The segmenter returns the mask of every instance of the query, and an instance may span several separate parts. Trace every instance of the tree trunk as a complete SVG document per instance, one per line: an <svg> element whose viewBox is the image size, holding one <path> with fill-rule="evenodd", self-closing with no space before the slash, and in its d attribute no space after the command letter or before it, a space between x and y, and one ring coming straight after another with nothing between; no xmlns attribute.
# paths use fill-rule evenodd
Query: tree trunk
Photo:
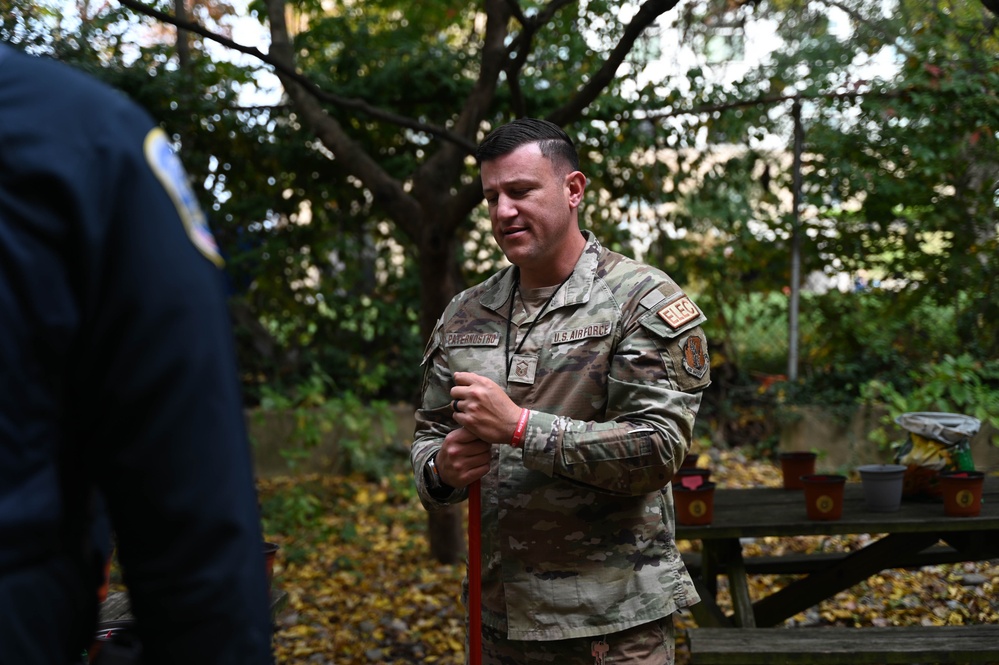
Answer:
<svg viewBox="0 0 999 665"><path fill-rule="evenodd" d="M190 60L190 51L187 31L179 27L177 29L177 50L179 67L182 71L188 68ZM184 0L174 0L174 9L176 18L182 22L187 20L185 4Z"/></svg>
<svg viewBox="0 0 999 665"><path fill-rule="evenodd" d="M428 341L437 320L452 297L462 289L450 267L456 265L456 237L450 226L436 222L427 222L419 242L420 295L421 299L420 316L421 337ZM431 553L442 564L460 563L466 552L466 544L464 538L464 509L459 503L443 510L428 513L428 536ZM425 213L425 220L433 220L435 215ZM418 393L416 400L421 400Z"/></svg>
<svg viewBox="0 0 999 665"><path fill-rule="evenodd" d="M428 531L430 551L436 560L443 564L456 564L462 561L467 551L467 545L464 538L464 527L463 523L464 513L463 504L452 504L445 509L428 513Z"/></svg>

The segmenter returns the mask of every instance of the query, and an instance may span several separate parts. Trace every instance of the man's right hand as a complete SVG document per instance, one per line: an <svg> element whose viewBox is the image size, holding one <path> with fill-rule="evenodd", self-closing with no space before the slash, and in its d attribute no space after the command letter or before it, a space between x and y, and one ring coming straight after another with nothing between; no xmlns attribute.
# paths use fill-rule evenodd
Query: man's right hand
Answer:
<svg viewBox="0 0 999 665"><path fill-rule="evenodd" d="M458 428L447 434L435 460L442 482L454 488L463 488L485 475L489 471L491 451L491 445L480 439L465 428Z"/></svg>

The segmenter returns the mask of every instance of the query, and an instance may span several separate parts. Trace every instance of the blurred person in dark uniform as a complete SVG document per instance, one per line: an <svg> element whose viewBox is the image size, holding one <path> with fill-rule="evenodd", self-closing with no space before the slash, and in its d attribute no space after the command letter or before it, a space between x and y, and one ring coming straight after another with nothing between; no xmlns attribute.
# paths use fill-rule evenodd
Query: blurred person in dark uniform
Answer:
<svg viewBox="0 0 999 665"><path fill-rule="evenodd" d="M4 665L64 664L76 660L93 639L97 614L97 592L109 546L102 520L109 519L143 648L143 663L272 664L270 612L258 509L218 253L180 161L151 117L122 94L64 65L23 54L0 43L0 662Z"/></svg>

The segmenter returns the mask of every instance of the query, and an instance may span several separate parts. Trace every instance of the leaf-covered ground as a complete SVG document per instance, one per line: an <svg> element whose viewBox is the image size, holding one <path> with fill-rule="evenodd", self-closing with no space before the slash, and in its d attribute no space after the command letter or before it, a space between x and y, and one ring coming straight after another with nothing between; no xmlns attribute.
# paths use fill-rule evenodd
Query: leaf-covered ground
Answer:
<svg viewBox="0 0 999 665"><path fill-rule="evenodd" d="M441 566L431 558L426 539L426 516L415 495L409 474L401 473L374 483L359 476L261 480L260 489L268 539L281 545L275 569L275 584L288 595L277 617L276 652L281 665L328 664L347 665L431 663L457 665L463 662L464 619L459 597L464 566ZM863 626L999 623L999 560L984 563L930 566L917 571L886 571L787 621L791 625L838 625ZM749 460L738 453L710 451L702 454L699 465L712 468L712 479L724 486L780 486L780 472L770 462ZM761 539L747 547L747 554L772 554L860 548L870 537L833 537ZM751 577L751 593L756 599L789 581L773 576ZM689 662L681 630L695 624L685 613L678 620L677 663ZM724 609L731 610L722 578L719 601ZM692 543L680 542L681 549L690 548Z"/></svg>

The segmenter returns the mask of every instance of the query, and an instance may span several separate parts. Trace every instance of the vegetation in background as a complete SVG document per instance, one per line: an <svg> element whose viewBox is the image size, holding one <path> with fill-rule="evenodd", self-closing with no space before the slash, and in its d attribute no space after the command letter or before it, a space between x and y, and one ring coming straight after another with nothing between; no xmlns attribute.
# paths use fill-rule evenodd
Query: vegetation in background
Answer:
<svg viewBox="0 0 999 665"><path fill-rule="evenodd" d="M778 429L796 416L790 405L819 405L848 422L860 406L877 407L885 413L883 426L871 434L883 444L898 432L893 419L904 412L937 410L966 414L999 428L999 359L980 358L968 352L954 353L965 347L954 322L963 304L934 305L925 301L911 309L900 302L900 294L880 288L846 293L805 294L802 303L801 336L802 372L798 381L791 383L786 378L786 340L787 296L778 292L765 296L751 295L726 309L726 316L707 323L710 336L723 342L712 347L712 386L708 389L697 426L717 443L771 448L777 444ZM728 348L737 349L737 355L727 355Z"/></svg>
<svg viewBox="0 0 999 665"><path fill-rule="evenodd" d="M883 289L803 298L800 384L780 388L793 399L848 403L868 380L888 381L905 396L915 369L959 348L983 363L999 358L994 322L999 319L997 147L999 71L996 16L976 2L901 0L888 12L876 3L788 0L678 4L644 0L631 9L612 2L563 3L482 1L296 3L292 13L278 0L250 4L276 40L265 65L259 56L234 64L217 57L223 47L200 32L177 32L147 11L173 12L175 2L74 3L80 20L72 19L65 3L0 0L0 38L21 48L54 56L93 72L140 101L171 133L196 184L224 252L248 402L288 398L324 374L324 397L342 412L359 400L413 401L419 389L422 343L447 297L495 268L499 259L482 219L469 150L483 130L518 114L548 115L577 135L590 181L584 221L613 248L637 254L631 232L640 230L645 260L668 269L708 313L714 381L704 412L720 443L760 442L786 356L786 296L795 219L791 205L792 104L801 104L804 135L800 219L804 276L866 273L880 280ZM717 75L739 61L714 58L710 44L747 38L753 26L772 27L774 49L763 61L729 77ZM264 71L282 64L294 66L321 93L313 96L289 82L286 95L263 104L242 95ZM228 2L188 2L187 18L212 34L227 37L234 9ZM689 63L663 48L671 23L695 49ZM648 78L645 68L658 63L671 75ZM607 58L619 43L625 54Z"/></svg>
<svg viewBox="0 0 999 665"><path fill-rule="evenodd" d="M999 446L999 360L981 361L966 353L957 356L945 355L937 361L926 363L910 372L905 382L899 381L900 387L890 380L872 380L861 387L861 396L865 404L882 408L884 412L879 428L871 432L871 440L886 448L897 442L898 428L894 420L904 413L933 411L959 414L974 417L982 423L993 427L991 441Z"/></svg>
<svg viewBox="0 0 999 665"><path fill-rule="evenodd" d="M375 480L388 474L399 459L408 459L408 448L399 442L395 417L388 402L364 400L350 392L340 393L331 392L332 382L321 370L316 370L309 381L294 388L290 393L264 388L260 406L253 417L262 420L270 416L291 420L292 424L280 450L291 471L295 473L300 462L312 456L323 442L335 442L331 472L344 475L357 474Z"/></svg>
<svg viewBox="0 0 999 665"><path fill-rule="evenodd" d="M277 584L290 592L276 638L283 662L459 662L463 628L457 596L462 566L437 566L422 539L423 514L396 448L369 432L391 421L377 411L386 401L413 401L420 385L419 363L428 330L451 295L494 269L499 259L482 219L469 150L481 131L520 114L550 116L578 137L590 183L583 222L613 248L636 255L632 229L640 231L643 258L673 274L707 312L713 377L697 433L720 446L753 450L771 441L782 404L795 401L855 406L860 398L888 405L890 413L937 408L995 420L999 320L998 173L999 71L996 17L974 1L902 0L893 7L857 0L674 3L658 0L636 3L679 25L685 44L707 44L758 24L775 26L773 54L738 77L717 79L718 63L699 49L688 69L659 46L667 27L649 20L636 34L625 34L636 14L627 3L482 0L251 3L261 24L293 17L275 54L324 94L318 98L299 91L264 102L242 95L273 64L224 62L210 38L173 28L121 3L0 0L0 40L89 70L145 105L178 145L223 250L248 402L293 414L297 428L285 455L293 463L341 426L352 476L261 482L266 533L281 544ZM983 585L962 587L958 567L876 578L889 603L872 607L868 585L817 608L813 623L995 623L997 574L992 566ZM804 138L800 232L804 276L868 273L881 279L882 289L809 295L802 300L802 380L785 383L793 183L791 107L801 103ZM188 1L188 17L217 35L230 36L231 4ZM752 470L765 483L767 468L728 459L715 468ZM663 61L674 77L643 77L644 66ZM173 1L149 0L145 6L171 14ZM878 61L896 65L883 72L864 65ZM824 542L810 539L800 547L820 551ZM628 54L612 59L619 42Z"/></svg>
<svg viewBox="0 0 999 665"><path fill-rule="evenodd" d="M686 277L701 291L698 301L708 313L713 382L706 409L721 440L736 444L763 441L774 434L767 424L789 400L851 409L868 380L891 381L903 394L912 387L910 376L917 369L959 349L984 362L999 358L999 337L994 333L999 304L999 256L996 233L999 218L999 112L996 16L976 3L901 1L889 12L862 3L765 2L726 13L712 3L690 6L681 14L690 38L707 40L741 32L746 24L772 20L779 48L740 79L711 83L711 65L690 70L691 94L678 96L662 86L666 106L659 117L685 129L665 190L672 223L688 233L658 237L648 255ZM798 222L803 276L809 284L867 275L867 287L859 292L803 293L801 301L799 382L786 385L791 238ZM803 139L800 218L790 205L795 175L791 159L792 105L801 104ZM776 146L767 139L784 137Z"/></svg>

